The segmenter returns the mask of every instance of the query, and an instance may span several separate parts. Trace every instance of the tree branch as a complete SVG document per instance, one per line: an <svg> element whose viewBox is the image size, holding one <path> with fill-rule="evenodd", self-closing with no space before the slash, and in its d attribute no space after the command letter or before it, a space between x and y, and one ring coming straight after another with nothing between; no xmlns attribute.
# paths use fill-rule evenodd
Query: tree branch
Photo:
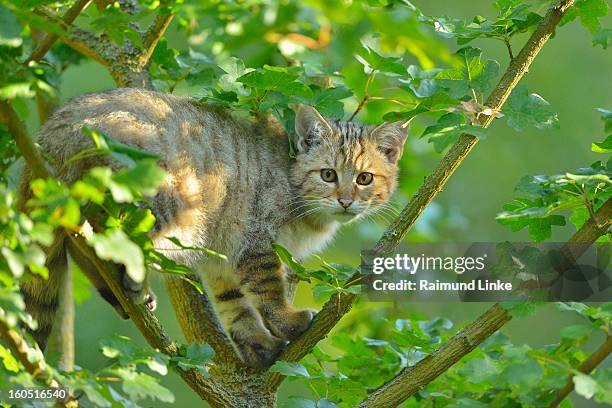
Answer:
<svg viewBox="0 0 612 408"><path fill-rule="evenodd" d="M238 357L233 349L231 341L227 336L221 326L209 300L205 294L200 295L192 285L177 277L166 277L165 282L177 319L186 338L187 342L208 343L215 351L217 361L222 361L227 364L242 364L242 362ZM184 313L187 309L190 313Z"/></svg>
<svg viewBox="0 0 612 408"><path fill-rule="evenodd" d="M21 363L25 368L27 372L31 374L34 378L52 386L54 381L50 372L47 370L46 365L39 350L32 349L20 333L9 326L5 320L0 318L0 339L8 346L12 353Z"/></svg>
<svg viewBox="0 0 612 408"><path fill-rule="evenodd" d="M464 356L473 350L485 340L493 334L511 319L505 309L496 304L435 351L413 366L405 368L393 379L378 389L364 400L358 407L363 408L373 408L378 407L382 408L398 406L409 397L421 390L434 379L446 371Z"/></svg>
<svg viewBox="0 0 612 408"><path fill-rule="evenodd" d="M164 34L173 19L173 14L169 13L167 14L161 14L157 15L152 24L143 35L143 51L139 57L139 64L143 67L145 67L149 60L157 44Z"/></svg>
<svg viewBox="0 0 612 408"><path fill-rule="evenodd" d="M37 61L44 57L44 56L59 37L57 34L52 33L48 33L42 41L37 46L25 63L25 65L29 64L32 61ZM85 7L89 4L91 0L78 0L66 13L62 18L63 23L67 26L71 24L78 16Z"/></svg>
<svg viewBox="0 0 612 408"><path fill-rule="evenodd" d="M51 10L47 8L40 7L34 11L49 21L58 25L64 30L65 34L57 36L70 47L105 66L110 66L113 61L121 54L121 48L116 45L104 37L98 37L90 32L67 24L61 19Z"/></svg>
<svg viewBox="0 0 612 408"><path fill-rule="evenodd" d="M25 160L35 176L39 178L44 178L48 177L50 173L38 150L28 135L24 125L13 108L8 101L0 101L0 121L6 124Z"/></svg>
<svg viewBox="0 0 612 408"><path fill-rule="evenodd" d="M607 336L607 337L603 344L594 352L590 355L588 359L583 362L578 369L581 373L589 374L612 353L612 336ZM570 375L565 386L557 391L556 398L547 408L556 408L574 389L573 375Z"/></svg>
<svg viewBox="0 0 612 408"><path fill-rule="evenodd" d="M392 252L408 233L425 209L443 188L447 181L478 141L476 137L464 134L449 150L435 169L424 181L408 204L386 230L373 249L375 254L386 254ZM527 71L529 67L550 36L569 7L573 4L573 0L565 0L550 9L520 52L510 63L508 68L487 100L486 106L495 110L500 110L514 88ZM289 361L297 361L306 355L316 343L325 337L345 313L349 311L357 296L336 294L332 297L314 319L311 328L300 337L288 345L279 359ZM271 373L269 379L270 387L278 387L283 377L277 373ZM482 127L488 127L494 118L486 115L481 121Z"/></svg>
<svg viewBox="0 0 612 408"><path fill-rule="evenodd" d="M71 265L68 263L61 283L58 309L56 312L51 333L50 334L46 349L47 353L60 352L60 357L57 364L60 369L64 371L74 371L75 354L74 329L75 309L73 291L73 273Z"/></svg>

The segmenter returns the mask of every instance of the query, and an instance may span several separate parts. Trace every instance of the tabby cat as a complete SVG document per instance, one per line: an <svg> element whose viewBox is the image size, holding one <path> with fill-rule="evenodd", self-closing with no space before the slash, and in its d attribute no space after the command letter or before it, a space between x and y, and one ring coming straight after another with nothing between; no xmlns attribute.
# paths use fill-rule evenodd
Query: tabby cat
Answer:
<svg viewBox="0 0 612 408"><path fill-rule="evenodd" d="M112 91L78 97L54 113L39 132L38 143L54 165L58 177L68 183L74 182L93 166L106 165L116 169L121 165L105 156L67 162L77 152L93 147L92 140L82 133L83 126L99 131L121 142L160 155L158 163L168 174L157 195L149 200L156 222L151 235L154 245L171 258L192 267L201 278L214 302L217 313L237 352L246 363L255 367L265 367L272 363L288 341L296 338L310 326L314 311L295 309L287 299L286 276L271 243L279 243L300 260L328 244L341 224L354 221L381 208L396 189L398 163L408 130L399 123L388 123L375 127L324 118L312 107L300 106L296 113L296 158L290 158L288 137L276 121L269 119L237 119L220 107L201 104L189 98L136 89L118 89ZM48 264L51 275L48 281L32 279L22 286L28 310L40 322L35 337L44 348L58 304L58 292L66 262L66 240L58 238L48 250ZM166 237L177 237L184 245L210 248L228 256L229 262L206 256L201 251L179 251ZM142 293L141 298L153 309L155 301L146 288L125 278L127 291ZM87 273L107 300L117 302L95 273L94 266ZM21 186L21 207L25 208L32 176L26 169Z"/></svg>

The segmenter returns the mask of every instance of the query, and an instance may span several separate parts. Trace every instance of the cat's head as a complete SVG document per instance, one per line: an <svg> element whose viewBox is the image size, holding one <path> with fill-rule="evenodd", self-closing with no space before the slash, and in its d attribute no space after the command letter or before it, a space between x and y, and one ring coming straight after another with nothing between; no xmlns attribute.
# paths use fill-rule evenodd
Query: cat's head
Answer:
<svg viewBox="0 0 612 408"><path fill-rule="evenodd" d="M312 107L303 105L297 108L295 124L297 156L292 171L292 180L302 196L293 210L293 215L299 217L313 217L323 222L334 221L346 223L379 209L389 200L396 188L398 172L397 162L401 156L408 129L400 122L386 123L379 126L367 126L359 123L325 119Z"/></svg>

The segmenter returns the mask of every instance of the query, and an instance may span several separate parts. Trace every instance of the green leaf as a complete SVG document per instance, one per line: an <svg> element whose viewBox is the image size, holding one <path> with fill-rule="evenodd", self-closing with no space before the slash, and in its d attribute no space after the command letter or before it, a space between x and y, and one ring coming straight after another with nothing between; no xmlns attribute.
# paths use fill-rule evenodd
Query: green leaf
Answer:
<svg viewBox="0 0 612 408"><path fill-rule="evenodd" d="M454 65L454 68L441 71L435 77L436 82L442 87L448 90L450 96L454 98L461 98L469 94L473 90L480 93L486 92L489 88L493 80L498 76L499 70L499 64L494 60L481 61L482 53L481 49L470 47L460 49L456 54L457 60Z"/></svg>
<svg viewBox="0 0 612 408"><path fill-rule="evenodd" d="M313 88L313 94L309 101L309 104L315 107L321 115L328 117L342 117L344 114L344 104L340 101L354 95L349 89L339 86L341 87L321 88Z"/></svg>
<svg viewBox="0 0 612 408"><path fill-rule="evenodd" d="M573 7L574 7L582 25L589 30L592 34L596 34L601 27L600 18L604 17L608 14L609 8L608 2L605 0L577 0Z"/></svg>
<svg viewBox="0 0 612 408"><path fill-rule="evenodd" d="M401 62L401 58L397 57L384 57L369 47L365 46L356 56L357 60L364 65L364 70L369 74L375 71L387 74L404 76L407 72L407 68Z"/></svg>
<svg viewBox="0 0 612 408"><path fill-rule="evenodd" d="M571 325L562 328L560 332L560 337L567 340L576 341L587 337L593 332L594 328L589 325Z"/></svg>
<svg viewBox="0 0 612 408"><path fill-rule="evenodd" d="M612 401L612 368L606 367L602 367L597 369L595 373L592 377L597 381L597 385L594 398L596 402L604 404L610 404Z"/></svg>
<svg viewBox="0 0 612 408"><path fill-rule="evenodd" d="M94 249L96 253L101 259L108 260L123 264L129 277L135 282L143 282L145 277L146 272L144 264L144 257L141 248L130 240L123 230L117 229L111 229L102 234L98 233L94 234L88 242Z"/></svg>
<svg viewBox="0 0 612 408"><path fill-rule="evenodd" d="M499 365L492 359L485 355L483 358L473 358L467 361L465 365L458 372L465 377L467 381L474 383L479 383L487 381L493 376L497 376L501 371Z"/></svg>
<svg viewBox="0 0 612 408"><path fill-rule="evenodd" d="M118 335L114 335L111 339L104 339L100 341L100 348L103 355L109 358L117 360L120 365L127 366L134 364L140 364L145 365L151 370L161 375L167 375L167 362L168 358L164 354L151 350L141 348L132 342L130 338Z"/></svg>
<svg viewBox="0 0 612 408"><path fill-rule="evenodd" d="M508 311L509 315L515 318L519 319L534 315L537 309L537 304L533 302L529 302L527 301L523 302L515 301L505 301L500 303L501 306Z"/></svg>
<svg viewBox="0 0 612 408"><path fill-rule="evenodd" d="M548 109L549 103L540 96L533 93L530 94L526 86L520 85L514 89L504 107L503 112L506 116L508 120L508 125L517 131L522 131L529 126L534 126L539 129L558 129L559 126L557 114Z"/></svg>
<svg viewBox="0 0 612 408"><path fill-rule="evenodd" d="M111 137L106 135L101 132L83 126L82 130L84 134L90 137L101 154L108 154L116 160L127 166L132 166L137 161L145 159L151 159L155 160L159 159L159 155L127 145L118 141Z"/></svg>
<svg viewBox="0 0 612 408"><path fill-rule="evenodd" d="M156 399L163 402L172 403L174 402L174 396L172 392L166 388L160 385L157 379L147 374L136 372L132 370L124 368L120 368L111 371L119 376L123 381L122 386L122 390L129 396L131 400L136 401L147 398Z"/></svg>
<svg viewBox="0 0 612 408"><path fill-rule="evenodd" d="M604 130L607 134L608 133L612 132L612 111L605 109L601 108L597 108L597 111L601 113L601 118L603 122L604 120Z"/></svg>
<svg viewBox="0 0 612 408"><path fill-rule="evenodd" d="M287 377L303 377L308 379L313 378L309 373L307 369L301 364L297 362L278 361L268 370L271 372L276 372L281 374Z"/></svg>
<svg viewBox="0 0 612 408"><path fill-rule="evenodd" d="M182 244L178 238L174 237L166 237L166 239L170 241L179 248L183 250L189 250L203 252L210 256L216 257L226 261L228 260L227 256L207 248L199 247L189 246Z"/></svg>
<svg viewBox="0 0 612 408"><path fill-rule="evenodd" d="M440 118L437 124L427 127L421 137L429 136L428 142L433 143L435 151L439 153L457 141L462 134L468 134L477 137L482 138L486 137L486 131L483 127L466 124L466 119L461 115L454 113L448 113Z"/></svg>
<svg viewBox="0 0 612 408"><path fill-rule="evenodd" d="M201 374L207 378L209 377L208 366L212 364L215 353L211 346L207 344L202 344L200 345L193 343L186 347L182 345L181 350L181 355L170 358L181 369L185 371L192 369L198 370Z"/></svg>
<svg viewBox="0 0 612 408"><path fill-rule="evenodd" d="M605 51L612 42L612 29L603 28L598 31L597 31L593 37L593 46L597 46L597 45L601 46Z"/></svg>
<svg viewBox="0 0 612 408"><path fill-rule="evenodd" d="M298 81L299 75L292 69L284 67L276 67L264 65L263 69L252 71L245 74L235 80L249 87L265 91L275 91L288 96L300 96L306 98L312 96L312 91L305 84Z"/></svg>
<svg viewBox="0 0 612 408"><path fill-rule="evenodd" d="M306 268L302 266L299 262L295 260L288 250L279 244L273 243L272 246L280 260L292 270L296 275L300 279L305 281L310 282L310 279L307 273Z"/></svg>
<svg viewBox="0 0 612 408"><path fill-rule="evenodd" d="M112 178L113 182L110 186L112 193L114 189L120 188L129 190L132 195L138 195L151 196L155 195L160 184L164 181L166 174L153 160L148 159L137 162L132 168L122 170L116 173ZM116 201L123 202L118 200Z"/></svg>
<svg viewBox="0 0 612 408"><path fill-rule="evenodd" d="M20 368L19 362L15 358L8 349L0 344L0 357L5 370L16 373L19 372Z"/></svg>

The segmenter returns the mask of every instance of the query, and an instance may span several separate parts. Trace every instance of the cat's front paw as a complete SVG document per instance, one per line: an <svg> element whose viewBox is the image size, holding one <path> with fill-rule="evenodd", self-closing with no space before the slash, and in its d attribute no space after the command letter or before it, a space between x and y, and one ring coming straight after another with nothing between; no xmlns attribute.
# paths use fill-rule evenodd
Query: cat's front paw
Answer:
<svg viewBox="0 0 612 408"><path fill-rule="evenodd" d="M230 335L242 360L248 365L254 368L264 369L272 365L286 345L286 342L266 332L249 333L232 332Z"/></svg>
<svg viewBox="0 0 612 408"><path fill-rule="evenodd" d="M309 328L316 313L316 311L309 309L296 309L291 306L286 307L286 308L278 310L268 311L264 313L264 319L267 325L274 335L286 340L291 341L298 337Z"/></svg>

